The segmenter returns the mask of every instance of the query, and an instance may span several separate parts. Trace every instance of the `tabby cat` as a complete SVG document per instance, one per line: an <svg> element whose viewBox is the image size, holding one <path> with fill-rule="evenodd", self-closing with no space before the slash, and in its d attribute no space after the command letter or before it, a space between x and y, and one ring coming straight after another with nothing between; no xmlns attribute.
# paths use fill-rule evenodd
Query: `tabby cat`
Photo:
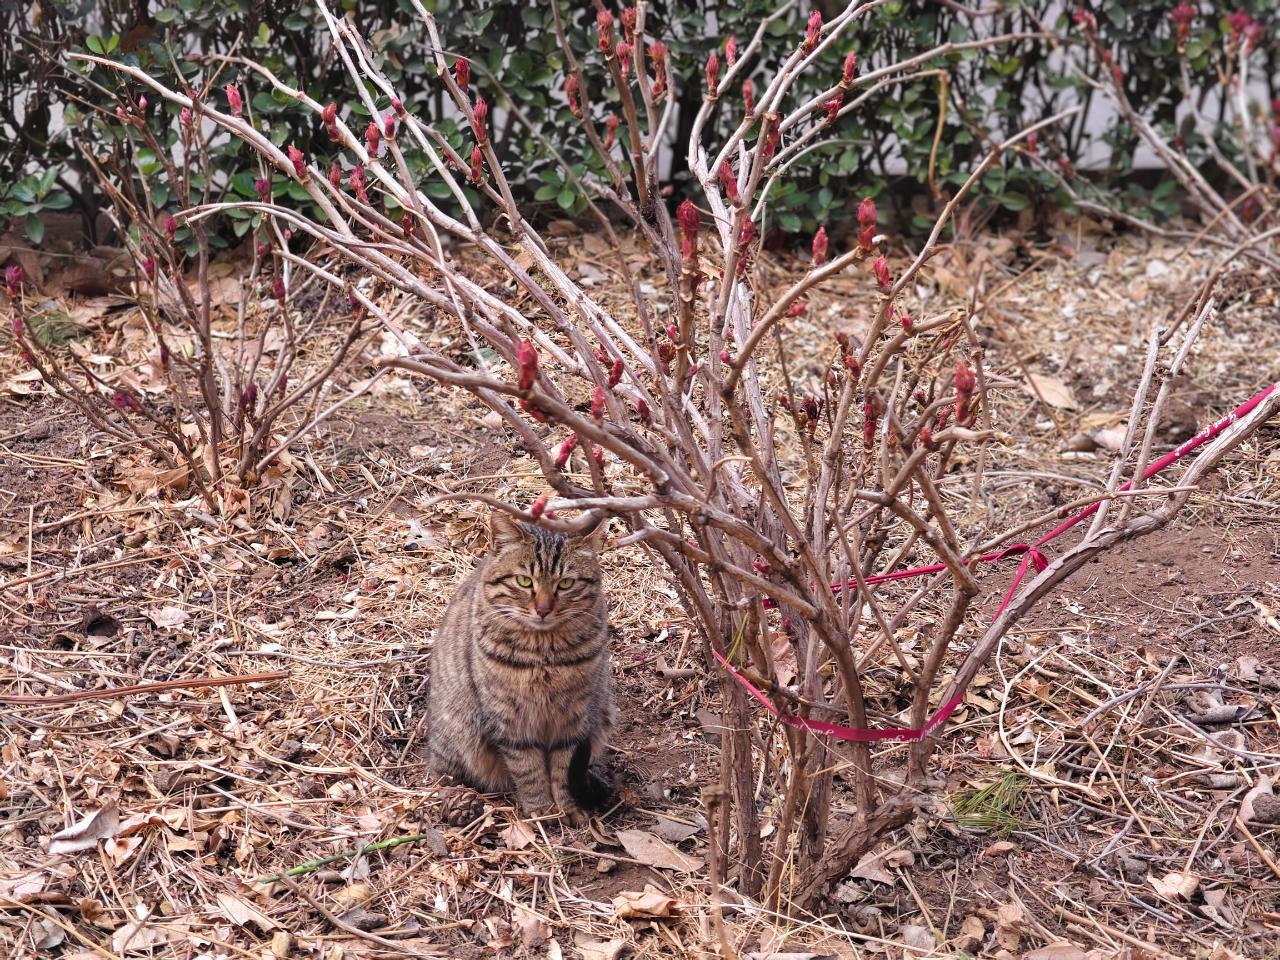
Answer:
<svg viewBox="0 0 1280 960"><path fill-rule="evenodd" d="M514 792L521 807L529 814L559 808L571 821L581 822L581 810L599 808L610 792L599 771L613 722L614 708L607 646L608 612L598 555L603 526L588 534L571 537L524 524L496 510L490 518L490 550L475 571L462 583L448 604L434 642L429 685L428 742L435 769L482 792Z"/></svg>

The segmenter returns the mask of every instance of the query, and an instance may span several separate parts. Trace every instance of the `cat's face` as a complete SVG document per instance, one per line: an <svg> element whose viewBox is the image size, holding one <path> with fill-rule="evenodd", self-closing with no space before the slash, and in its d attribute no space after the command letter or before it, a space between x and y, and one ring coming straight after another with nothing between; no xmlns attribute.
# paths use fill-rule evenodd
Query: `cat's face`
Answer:
<svg viewBox="0 0 1280 960"><path fill-rule="evenodd" d="M578 618L588 616L594 611L600 589L601 572L597 556L598 534L581 537L570 537L523 524L496 511L491 518L491 557L484 584L485 598L493 610L524 628L540 632L562 629Z"/></svg>

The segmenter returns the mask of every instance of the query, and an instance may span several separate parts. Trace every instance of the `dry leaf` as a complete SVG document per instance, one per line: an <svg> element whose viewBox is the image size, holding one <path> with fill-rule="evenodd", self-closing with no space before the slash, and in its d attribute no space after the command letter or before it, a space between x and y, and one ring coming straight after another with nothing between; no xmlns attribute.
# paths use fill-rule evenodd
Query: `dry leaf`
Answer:
<svg viewBox="0 0 1280 960"><path fill-rule="evenodd" d="M895 876L886 870L885 854L866 854L858 863L850 873L850 877L892 885L896 882Z"/></svg>
<svg viewBox="0 0 1280 960"><path fill-rule="evenodd" d="M1038 393L1045 403L1057 408L1072 410L1078 408L1078 404L1070 388L1062 381L1056 378L1040 374L1028 373L1033 395Z"/></svg>
<svg viewBox="0 0 1280 960"><path fill-rule="evenodd" d="M118 867L126 861L142 843L143 837L139 836L126 837L128 838L114 837L108 838L104 844L104 851L113 864Z"/></svg>
<svg viewBox="0 0 1280 960"><path fill-rule="evenodd" d="M1236 678L1243 682L1252 682L1257 681L1259 676L1258 669L1260 662L1256 656L1245 655L1239 657L1236 662Z"/></svg>
<svg viewBox="0 0 1280 960"><path fill-rule="evenodd" d="M621 919L668 918L678 915L681 906L677 900L659 891L651 885L646 885L642 893L625 891L614 897L612 901L615 917Z"/></svg>
<svg viewBox="0 0 1280 960"><path fill-rule="evenodd" d="M1001 947L1011 951L1016 950L1019 943L1025 918L1022 907L1015 903L1007 903L1001 905L997 908L995 933L997 941Z"/></svg>
<svg viewBox="0 0 1280 960"><path fill-rule="evenodd" d="M156 627L169 629L178 627L185 623L188 618L188 613L185 609L175 606L168 606L147 611L145 615Z"/></svg>
<svg viewBox="0 0 1280 960"><path fill-rule="evenodd" d="M1170 872L1160 878L1152 877L1147 878L1159 895L1169 900L1183 899L1188 900L1193 896L1199 886L1199 878L1193 874L1177 872Z"/></svg>
<svg viewBox="0 0 1280 960"><path fill-rule="evenodd" d="M1275 797L1273 783L1269 777L1261 777L1253 788L1248 791L1242 800L1239 812L1240 821L1246 824L1256 821L1264 823L1280 822L1280 801Z"/></svg>
<svg viewBox="0 0 1280 960"><path fill-rule="evenodd" d="M974 915L968 915L961 925L960 934L952 942L957 949L969 952L971 948L982 942L986 936L986 930L982 920Z"/></svg>
<svg viewBox="0 0 1280 960"><path fill-rule="evenodd" d="M1002 856L1016 849L1016 845L1009 841L996 841L981 851L979 858Z"/></svg>
<svg viewBox="0 0 1280 960"><path fill-rule="evenodd" d="M523 820L515 820L499 834L505 847L510 850L521 850L530 846L536 839L532 830Z"/></svg>
<svg viewBox="0 0 1280 960"><path fill-rule="evenodd" d="M692 814L701 822L693 823L686 823L655 813L651 814L655 822L652 827L651 832L664 840L673 843L679 843L700 832L705 828L705 823L700 814Z"/></svg>
<svg viewBox="0 0 1280 960"><path fill-rule="evenodd" d="M269 933L279 926L274 920L262 913L258 909L235 895L225 892L219 892L217 898L219 911L234 923L243 926L252 924L264 933Z"/></svg>
<svg viewBox="0 0 1280 960"><path fill-rule="evenodd" d="M31 897L44 891L48 882L48 875L42 871L37 871L12 878L0 878L0 897L7 899L24 902L26 898Z"/></svg>
<svg viewBox="0 0 1280 960"><path fill-rule="evenodd" d="M374 891L368 884L360 883L354 883L339 890L332 894L334 902L344 909L366 904L372 899Z"/></svg>
<svg viewBox="0 0 1280 960"><path fill-rule="evenodd" d="M931 954L935 951L937 944L937 937L927 928L922 926L907 924L900 927L901 942L905 947ZM908 950L907 956L911 955Z"/></svg>
<svg viewBox="0 0 1280 960"><path fill-rule="evenodd" d="M72 826L54 835L51 839L48 851L50 855L57 855L77 852L93 849L98 841L113 836L119 821L118 808L114 803L108 805L90 814Z"/></svg>
<svg viewBox="0 0 1280 960"><path fill-rule="evenodd" d="M618 960L629 947L627 941L620 939L614 939L607 941L598 941L593 938L588 939L586 934L580 934L575 941L575 946L582 960Z"/></svg>
<svg viewBox="0 0 1280 960"><path fill-rule="evenodd" d="M523 908L517 907L513 914L512 922L519 934L521 943L527 948L531 949L545 943L550 937L550 928L548 923L541 917Z"/></svg>
<svg viewBox="0 0 1280 960"><path fill-rule="evenodd" d="M1072 944L1063 942L1040 947L1023 954L1022 960L1084 960L1086 954L1084 950Z"/></svg>
<svg viewBox="0 0 1280 960"><path fill-rule="evenodd" d="M683 853L670 844L651 833L639 830L618 831L617 838L630 856L646 865L657 868L687 872L695 872L703 868L704 860Z"/></svg>

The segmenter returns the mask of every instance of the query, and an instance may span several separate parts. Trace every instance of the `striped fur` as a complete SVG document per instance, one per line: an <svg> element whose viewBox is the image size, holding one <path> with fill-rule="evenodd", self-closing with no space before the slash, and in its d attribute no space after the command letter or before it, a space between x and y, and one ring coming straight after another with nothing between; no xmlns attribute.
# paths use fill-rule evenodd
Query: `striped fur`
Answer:
<svg viewBox="0 0 1280 960"><path fill-rule="evenodd" d="M491 547L488 555L456 591L437 630L432 656L428 714L430 751L436 770L484 792L514 792L521 807L530 813L558 807L573 819L598 796L600 780L593 771L606 750L614 712L607 646L608 612L598 559L599 533L574 539L525 525L495 511L491 518Z"/></svg>

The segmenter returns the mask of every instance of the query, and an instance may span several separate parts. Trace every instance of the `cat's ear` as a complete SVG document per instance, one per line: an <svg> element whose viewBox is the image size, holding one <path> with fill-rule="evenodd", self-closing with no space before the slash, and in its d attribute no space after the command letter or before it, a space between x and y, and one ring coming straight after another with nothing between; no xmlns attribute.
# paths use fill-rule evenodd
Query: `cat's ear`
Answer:
<svg viewBox="0 0 1280 960"><path fill-rule="evenodd" d="M592 511L589 515L589 522L575 535L582 544L595 552L599 552L604 546L607 529L607 518L603 512Z"/></svg>
<svg viewBox="0 0 1280 960"><path fill-rule="evenodd" d="M490 542L492 547L496 548L514 545L526 539L527 536L522 525L508 513L500 510L494 510L490 515Z"/></svg>

